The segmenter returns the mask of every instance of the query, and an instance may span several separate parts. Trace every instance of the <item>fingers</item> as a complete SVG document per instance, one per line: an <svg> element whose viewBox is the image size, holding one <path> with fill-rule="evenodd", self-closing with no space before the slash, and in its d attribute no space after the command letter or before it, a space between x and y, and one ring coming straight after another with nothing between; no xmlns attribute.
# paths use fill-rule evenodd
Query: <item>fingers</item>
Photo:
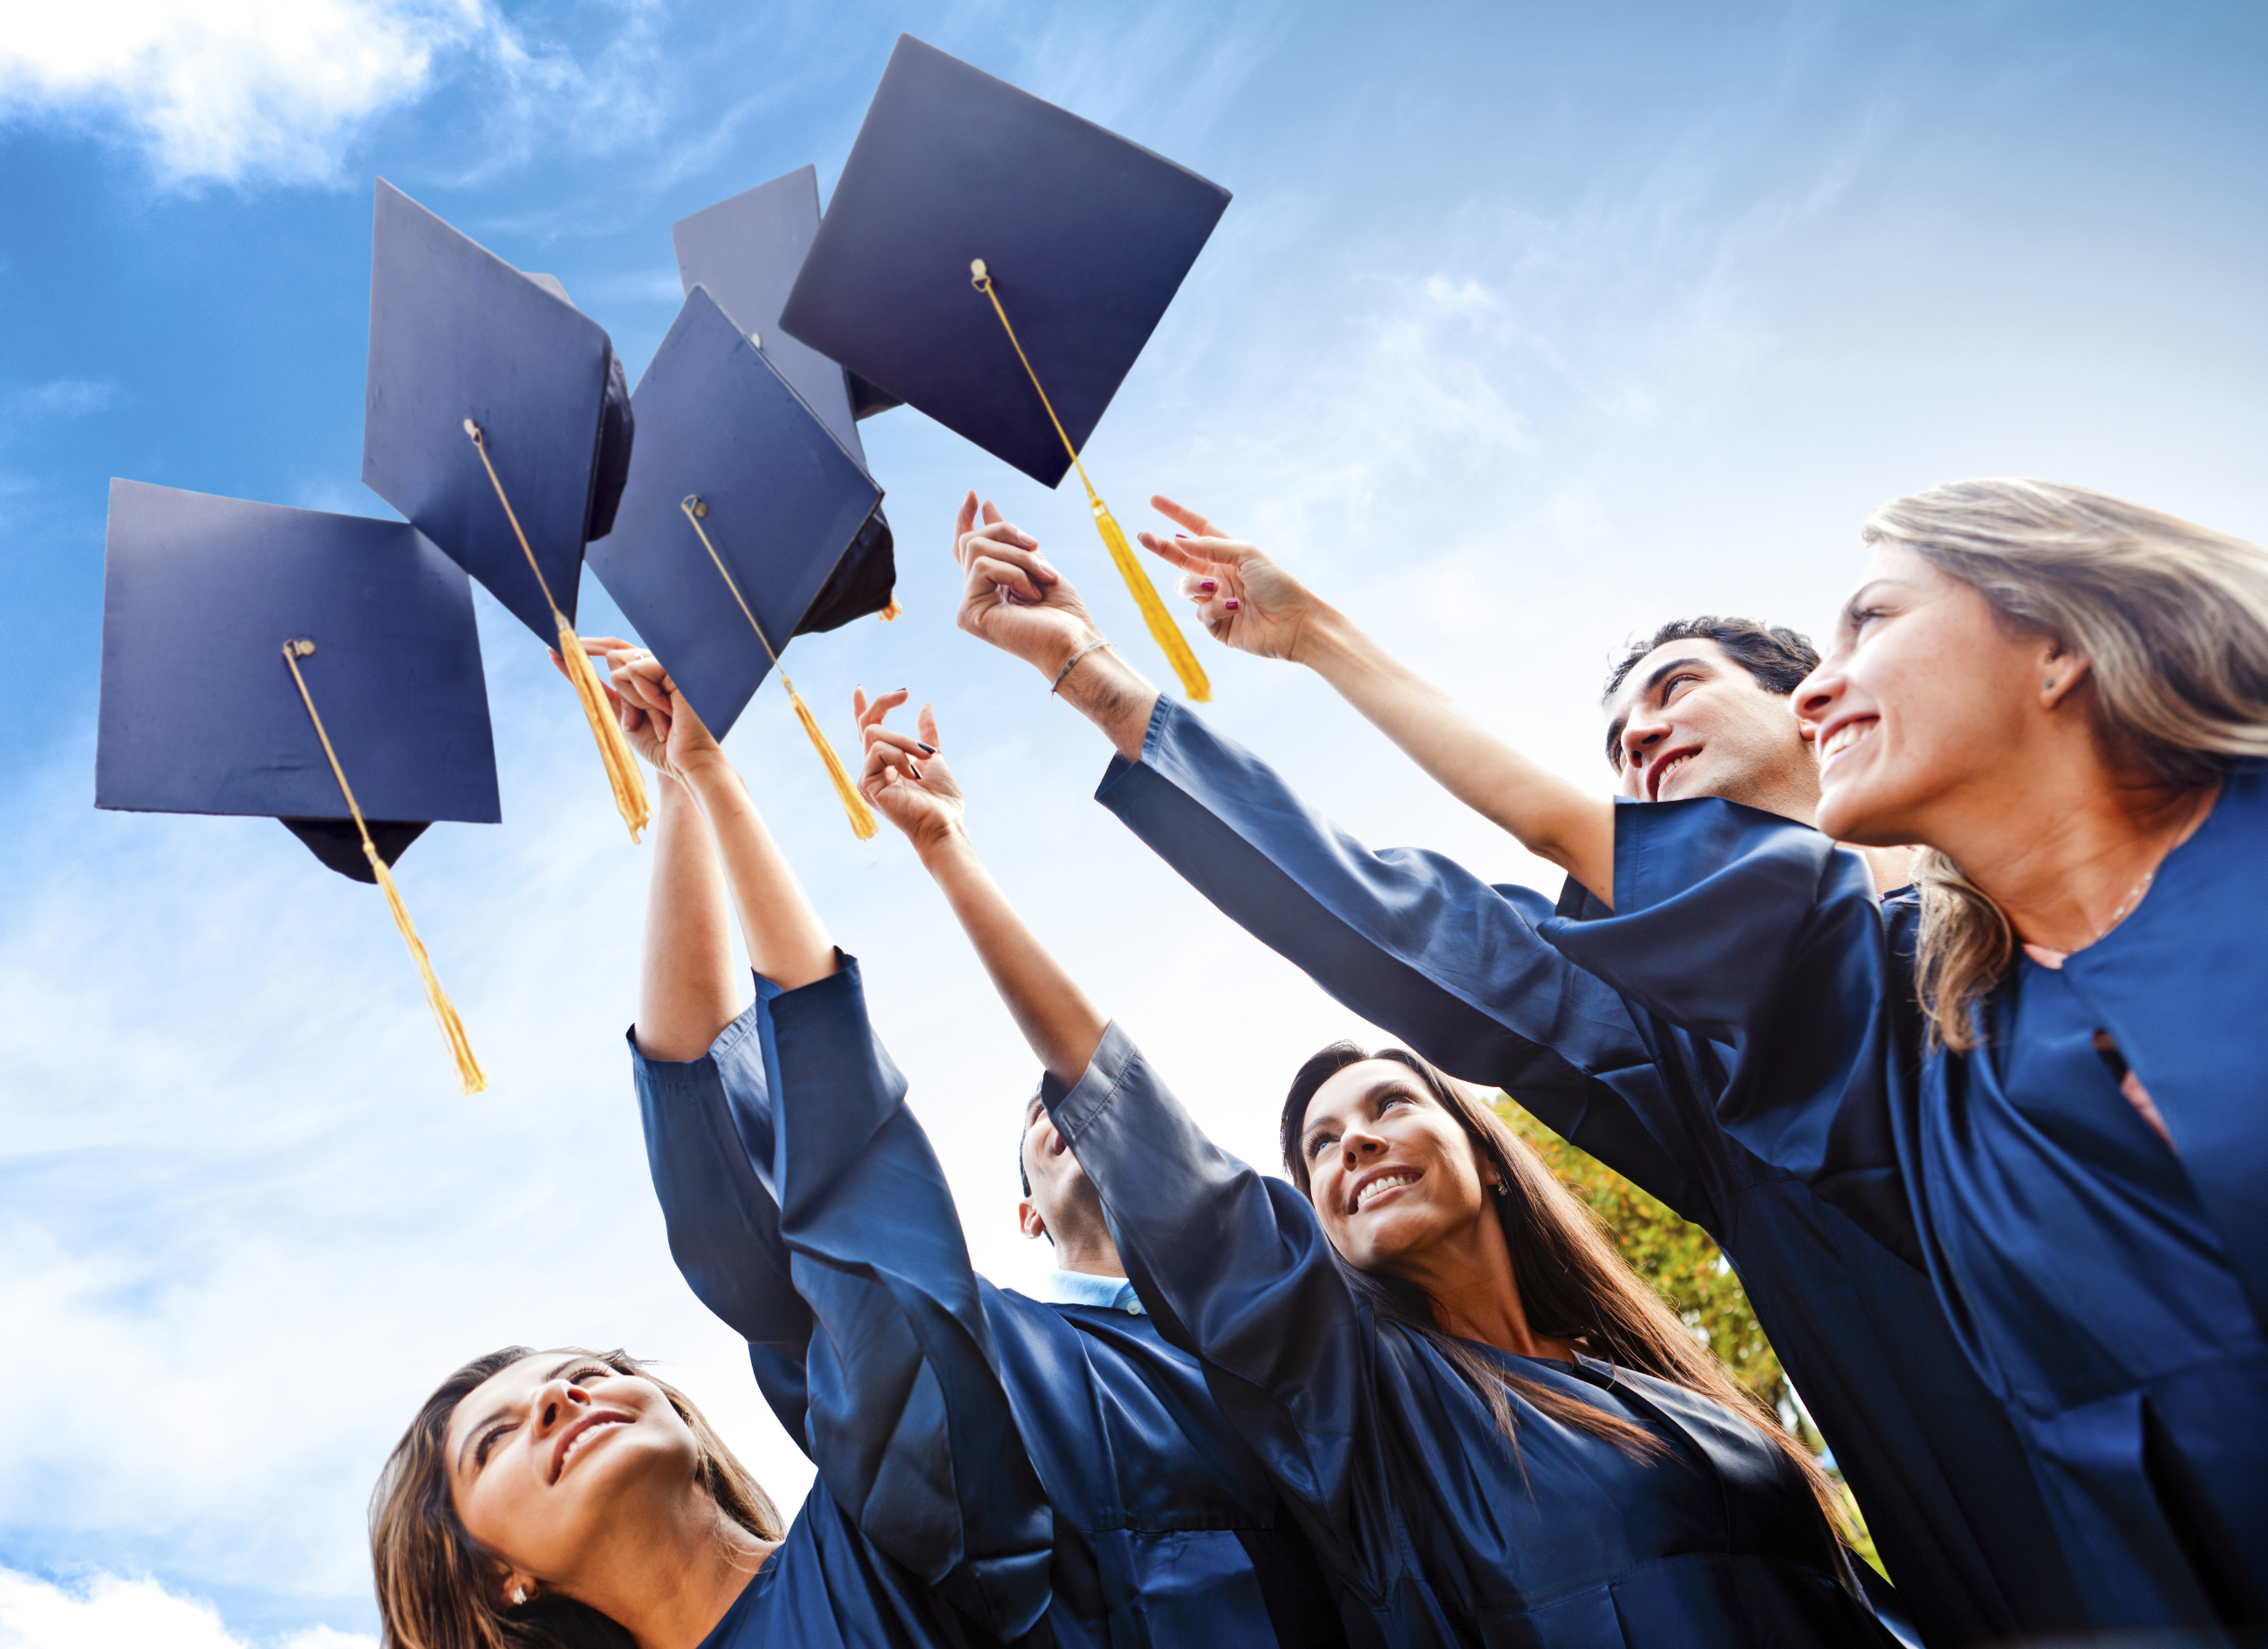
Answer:
<svg viewBox="0 0 2268 1649"><path fill-rule="evenodd" d="M1142 547L1174 565L1189 572L1210 571L1213 564L1194 552L1189 548L1193 540L1170 539L1145 531L1137 534L1136 538Z"/></svg>
<svg viewBox="0 0 2268 1649"><path fill-rule="evenodd" d="M973 542L983 553L974 554L968 565L971 586L980 580L1007 591L1027 603L1036 605L1044 600L1043 583L1054 583L1052 572L1037 565L1035 552L1012 549L979 539Z"/></svg>
<svg viewBox="0 0 2268 1649"><path fill-rule="evenodd" d="M887 745L915 761L934 752L934 747L927 747L913 734L878 725L871 725L862 729L862 739L870 750L877 745Z"/></svg>
<svg viewBox="0 0 2268 1649"><path fill-rule="evenodd" d="M1227 536L1211 524L1208 519L1162 494L1155 494L1151 498L1152 506L1186 529L1189 534L1200 537L1218 537Z"/></svg>
<svg viewBox="0 0 2268 1649"><path fill-rule="evenodd" d="M988 526L1003 523L1004 519L991 501L988 500L983 503L983 519Z"/></svg>
<svg viewBox="0 0 2268 1649"><path fill-rule="evenodd" d="M894 690L868 702L861 687L854 690L854 711L858 726L863 731L872 725L879 725L888 712L904 703L909 696L909 690L903 688Z"/></svg>
<svg viewBox="0 0 2268 1649"><path fill-rule="evenodd" d="M956 561L965 564L965 541L976 524L977 514L977 496L973 489L968 491L958 511L954 532L954 553Z"/></svg>
<svg viewBox="0 0 2268 1649"><path fill-rule="evenodd" d="M918 714L917 724L924 749L924 754L933 754L942 746L939 725L931 703L925 702Z"/></svg>
<svg viewBox="0 0 2268 1649"><path fill-rule="evenodd" d="M861 767L861 790L876 789L907 779L919 781L923 776L915 751L890 741L900 737L886 729L869 729L865 760Z"/></svg>

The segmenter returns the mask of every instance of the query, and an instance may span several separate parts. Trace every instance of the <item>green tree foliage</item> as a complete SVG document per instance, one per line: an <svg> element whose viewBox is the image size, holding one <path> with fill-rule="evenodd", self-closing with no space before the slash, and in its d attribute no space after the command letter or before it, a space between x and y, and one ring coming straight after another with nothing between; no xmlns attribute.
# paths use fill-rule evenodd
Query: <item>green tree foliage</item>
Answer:
<svg viewBox="0 0 2268 1649"><path fill-rule="evenodd" d="M1646 1280L1741 1383L1769 1404L1816 1454L1824 1453L1824 1442L1803 1411L1736 1276L1711 1237L1634 1184L1555 1134L1500 1093L1495 1108L1517 1136L1535 1149L1553 1174L1601 1218L1624 1259ZM1859 1513L1845 1489L1845 1508L1856 1535L1855 1549L1879 1571L1883 1568Z"/></svg>

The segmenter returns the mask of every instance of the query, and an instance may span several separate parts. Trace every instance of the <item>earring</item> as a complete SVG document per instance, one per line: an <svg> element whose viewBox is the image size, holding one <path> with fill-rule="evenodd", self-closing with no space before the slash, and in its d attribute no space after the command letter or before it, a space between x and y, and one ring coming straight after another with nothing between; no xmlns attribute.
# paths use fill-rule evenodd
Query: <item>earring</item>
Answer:
<svg viewBox="0 0 2268 1649"><path fill-rule="evenodd" d="M2043 680L2043 690L2053 690L2056 684L2052 679Z"/></svg>
<svg viewBox="0 0 2268 1649"><path fill-rule="evenodd" d="M526 1586L523 1584L515 1587L512 1596L512 1601L515 1606L524 1606L527 1601L528 1594Z"/></svg>
<svg viewBox="0 0 2268 1649"><path fill-rule="evenodd" d="M1500 1199L1506 1197L1508 1194L1508 1185L1504 1180L1499 1180L1494 1183L1492 1188L1494 1195Z"/></svg>

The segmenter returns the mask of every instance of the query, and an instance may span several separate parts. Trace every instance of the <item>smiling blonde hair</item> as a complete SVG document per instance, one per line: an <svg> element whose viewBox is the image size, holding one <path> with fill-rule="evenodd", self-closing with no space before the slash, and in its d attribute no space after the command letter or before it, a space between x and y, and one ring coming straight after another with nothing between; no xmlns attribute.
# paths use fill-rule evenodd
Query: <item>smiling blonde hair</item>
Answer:
<svg viewBox="0 0 2268 1649"><path fill-rule="evenodd" d="M2091 666L2086 703L2100 745L2111 765L2157 784L2198 791L2219 782L2242 758L2268 755L2268 552L2253 543L2105 493L2036 480L1987 479L1948 483L1881 505L1861 527L1866 544L1900 544L1983 595L2007 633L2047 637ZM1922 906L1916 984L1934 1038L1955 1052L1977 1046L1977 1005L2003 977L2014 955L2014 934L2005 916L1946 853L1926 846L1912 868Z"/></svg>
<svg viewBox="0 0 2268 1649"><path fill-rule="evenodd" d="M428 1396L386 1462L372 1498L369 1527L384 1649L636 1649L630 1633L607 1616L563 1595L543 1594L515 1607L502 1602L497 1560L474 1541L457 1514L449 1483L446 1437L457 1405L490 1378L538 1351L526 1346L509 1346L465 1363ZM659 1388L696 1438L698 1481L727 1516L762 1541L780 1539L782 1521L769 1497L688 1399L622 1350L597 1353L563 1346L548 1353L601 1362L619 1373L644 1379Z"/></svg>

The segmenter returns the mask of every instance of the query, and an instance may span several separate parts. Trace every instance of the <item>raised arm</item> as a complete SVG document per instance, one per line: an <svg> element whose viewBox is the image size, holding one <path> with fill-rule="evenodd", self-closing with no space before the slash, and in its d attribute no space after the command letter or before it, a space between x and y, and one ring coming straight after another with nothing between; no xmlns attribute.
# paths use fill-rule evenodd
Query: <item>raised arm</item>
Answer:
<svg viewBox="0 0 2268 1649"><path fill-rule="evenodd" d="M860 786L871 802L914 843L1048 1074L1042 1094L1100 1196L1128 1273L1165 1335L1228 1376L1214 1391L1286 1492L1344 1531L1353 1411L1366 1402L1369 1337L1364 1312L1311 1211L1295 1191L1218 1151L1159 1082L1123 1031L1110 1024L1017 915L982 864L962 823L962 795L941 755L935 716L924 706L917 739L882 725L903 694L858 704L866 753Z"/></svg>
<svg viewBox="0 0 2268 1649"><path fill-rule="evenodd" d="M907 835L924 866L940 887L1026 1040L1048 1073L1068 1086L1085 1071L1101 1039L1108 1020L1024 923L977 856L963 824L963 797L939 748L939 730L932 707L924 703L917 718L918 737L888 727L883 718L908 699L902 689L868 703L862 690L853 699L866 755L860 783L870 801Z"/></svg>
<svg viewBox="0 0 2268 1649"><path fill-rule="evenodd" d="M902 1105L903 1083L868 1028L855 968L833 949L735 772L651 656L619 644L609 659L625 728L665 777L698 801L710 827L660 842L661 933L649 935L648 998L689 980L715 1007L714 957L725 953L721 892L729 887L757 970L757 1003L681 1064L635 1055L652 1166L675 1255L703 1299L746 1336L765 1393L864 1535L1004 1638L1027 1631L1048 1606L1053 1520L1017 1433L949 1192L924 1137ZM658 958L672 939L693 945L693 961Z"/></svg>

